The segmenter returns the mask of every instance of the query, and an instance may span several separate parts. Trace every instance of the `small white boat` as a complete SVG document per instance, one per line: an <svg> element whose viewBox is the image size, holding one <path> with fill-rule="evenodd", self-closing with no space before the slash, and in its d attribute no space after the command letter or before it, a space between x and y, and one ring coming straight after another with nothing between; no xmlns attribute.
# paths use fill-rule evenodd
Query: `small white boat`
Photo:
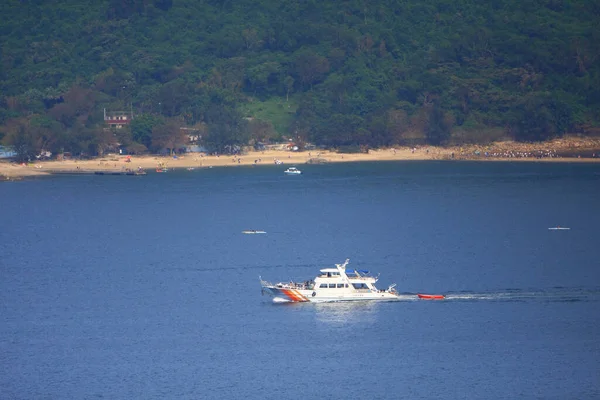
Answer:
<svg viewBox="0 0 600 400"><path fill-rule="evenodd" d="M295 167L290 167L284 171L285 174L290 175L299 175L303 173L298 169Z"/></svg>
<svg viewBox="0 0 600 400"><path fill-rule="evenodd" d="M547 228L550 230L569 230L571 229L567 227L563 227L557 226L558 227L553 227Z"/></svg>
<svg viewBox="0 0 600 400"><path fill-rule="evenodd" d="M292 302L328 302L351 301L392 301L400 299L398 292L394 289L396 285L391 285L385 290L379 290L375 285L379 278L371 276L368 271L347 269L348 259L342 264L336 264L334 268L321 269L319 274L313 279L302 282L282 282L274 284L263 280L259 276L262 289L262 293L272 296L275 303Z"/></svg>
<svg viewBox="0 0 600 400"><path fill-rule="evenodd" d="M243 230L242 233L247 234L264 234L267 232L260 230Z"/></svg>

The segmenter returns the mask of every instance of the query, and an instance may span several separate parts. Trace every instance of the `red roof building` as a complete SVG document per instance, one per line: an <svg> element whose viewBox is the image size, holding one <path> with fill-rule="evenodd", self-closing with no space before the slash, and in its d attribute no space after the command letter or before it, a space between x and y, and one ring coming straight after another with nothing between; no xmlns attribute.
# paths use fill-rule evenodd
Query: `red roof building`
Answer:
<svg viewBox="0 0 600 400"><path fill-rule="evenodd" d="M104 108L104 121L109 127L113 127L117 129L121 128L125 125L127 125L131 122L133 115L127 112L123 111L118 111L108 112Z"/></svg>

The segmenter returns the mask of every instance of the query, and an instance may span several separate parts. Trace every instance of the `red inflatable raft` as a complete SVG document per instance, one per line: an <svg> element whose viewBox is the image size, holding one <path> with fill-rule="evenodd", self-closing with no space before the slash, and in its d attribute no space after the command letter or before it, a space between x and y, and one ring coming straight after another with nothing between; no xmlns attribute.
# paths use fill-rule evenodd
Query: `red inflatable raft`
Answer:
<svg viewBox="0 0 600 400"><path fill-rule="evenodd" d="M443 295L422 294L421 294L418 294L418 297L422 299L437 300L441 300L445 298L445 296Z"/></svg>

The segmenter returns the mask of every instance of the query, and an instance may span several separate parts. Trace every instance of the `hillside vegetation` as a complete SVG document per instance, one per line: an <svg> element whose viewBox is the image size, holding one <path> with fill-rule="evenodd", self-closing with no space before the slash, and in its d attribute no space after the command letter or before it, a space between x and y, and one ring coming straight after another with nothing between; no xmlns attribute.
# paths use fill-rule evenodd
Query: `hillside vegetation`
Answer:
<svg viewBox="0 0 600 400"><path fill-rule="evenodd" d="M596 0L501 0L490 2L467 0L289 0L282 2L259 0L56 0L4 0L0 5L0 135L22 155L32 155L42 150L97 154L120 143L135 152L177 147L186 140L179 126L194 127L211 150L227 151L239 145L289 137L301 145L308 142L331 147L386 146L395 144L481 142L507 137L522 141L544 140L570 132L590 133L600 125L600 3ZM136 117L131 125L114 133L103 130L103 109L133 112Z"/></svg>

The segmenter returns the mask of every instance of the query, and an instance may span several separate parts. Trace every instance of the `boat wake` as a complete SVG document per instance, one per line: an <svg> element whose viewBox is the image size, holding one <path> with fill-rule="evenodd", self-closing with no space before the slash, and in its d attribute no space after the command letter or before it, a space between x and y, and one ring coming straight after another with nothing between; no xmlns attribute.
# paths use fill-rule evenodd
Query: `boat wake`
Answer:
<svg viewBox="0 0 600 400"><path fill-rule="evenodd" d="M472 292L466 291L445 293L444 301L483 301L506 302L596 302L600 301L600 288L577 288L555 287L556 288L534 290L536 289L508 289L499 291L479 292Z"/></svg>

